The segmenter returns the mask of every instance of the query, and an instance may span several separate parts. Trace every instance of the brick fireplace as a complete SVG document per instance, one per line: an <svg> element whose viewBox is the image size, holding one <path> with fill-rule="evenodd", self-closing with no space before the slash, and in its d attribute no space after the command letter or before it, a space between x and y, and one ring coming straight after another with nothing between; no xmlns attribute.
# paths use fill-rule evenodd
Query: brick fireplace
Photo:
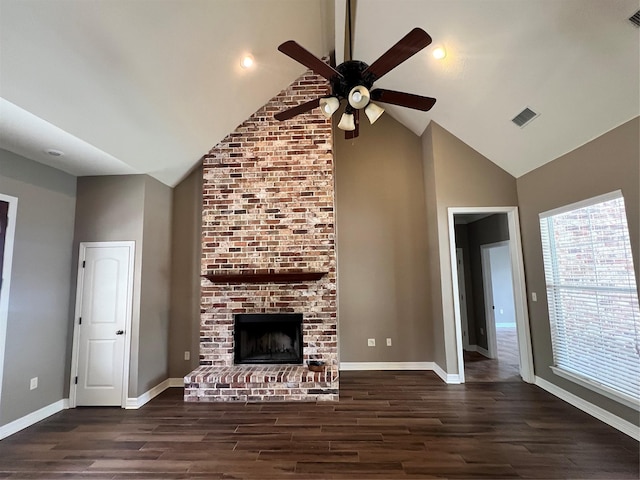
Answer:
<svg viewBox="0 0 640 480"><path fill-rule="evenodd" d="M204 156L204 173L202 226L200 366L185 377L185 401L291 401L338 400L338 376L333 158L332 152L331 123L316 110L281 123L273 118L274 113L328 93L327 81L308 71L253 115ZM302 357L293 363L236 363L234 326L238 315L249 317L261 314L301 315ZM308 362L324 361L322 371L309 371Z"/></svg>

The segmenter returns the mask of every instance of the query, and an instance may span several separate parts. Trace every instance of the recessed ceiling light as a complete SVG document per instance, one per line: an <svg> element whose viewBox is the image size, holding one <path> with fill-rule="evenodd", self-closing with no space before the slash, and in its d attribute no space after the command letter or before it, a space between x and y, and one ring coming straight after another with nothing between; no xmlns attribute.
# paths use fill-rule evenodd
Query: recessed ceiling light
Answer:
<svg viewBox="0 0 640 480"><path fill-rule="evenodd" d="M437 59L442 59L446 57L446 51L443 46L439 46L435 48L434 49L432 53L433 57Z"/></svg>
<svg viewBox="0 0 640 480"><path fill-rule="evenodd" d="M241 60L241 66L246 69L252 67L254 63L254 59L252 55L245 55Z"/></svg>
<svg viewBox="0 0 640 480"><path fill-rule="evenodd" d="M48 149L45 151L48 155L56 157L64 156L64 152L54 149Z"/></svg>

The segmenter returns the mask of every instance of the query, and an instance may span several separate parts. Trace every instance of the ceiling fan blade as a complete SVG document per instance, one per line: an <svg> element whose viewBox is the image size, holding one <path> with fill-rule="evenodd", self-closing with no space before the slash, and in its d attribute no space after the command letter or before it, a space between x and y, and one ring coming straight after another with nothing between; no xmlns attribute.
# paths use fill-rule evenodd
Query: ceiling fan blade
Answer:
<svg viewBox="0 0 640 480"><path fill-rule="evenodd" d="M431 97L426 97L408 93L382 89L373 89L370 94L372 100L401 106L424 111L430 110L436 102L436 99Z"/></svg>
<svg viewBox="0 0 640 480"><path fill-rule="evenodd" d="M339 72L329 65L325 63L320 59L294 41L290 40L285 42L278 47L278 50L325 78L325 79L330 80L336 76L342 79L342 76Z"/></svg>
<svg viewBox="0 0 640 480"><path fill-rule="evenodd" d="M351 131L345 131L345 139L351 139L355 138L359 136L359 114L360 110L356 109L353 111L354 119L355 129Z"/></svg>
<svg viewBox="0 0 640 480"><path fill-rule="evenodd" d="M419 28L415 28L405 36L374 62L363 73L363 77L369 73L373 75L376 80L380 78L394 68L430 44L432 41L431 37L423 30Z"/></svg>
<svg viewBox="0 0 640 480"><path fill-rule="evenodd" d="M298 115L309 111L319 106L320 97L318 98L280 112L274 115L277 120L282 121L287 120Z"/></svg>

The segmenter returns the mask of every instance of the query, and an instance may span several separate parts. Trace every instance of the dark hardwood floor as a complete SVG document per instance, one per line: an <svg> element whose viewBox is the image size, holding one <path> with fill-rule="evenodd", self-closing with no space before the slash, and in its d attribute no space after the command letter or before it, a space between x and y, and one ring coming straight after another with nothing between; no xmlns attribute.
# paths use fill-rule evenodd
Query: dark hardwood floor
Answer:
<svg viewBox="0 0 640 480"><path fill-rule="evenodd" d="M117 408L80 408L63 411L0 442L0 478L45 479L65 478L110 479L300 479L556 478L637 479L639 474L638 442L532 385L520 382L445 384L431 372L342 372L340 401L334 403L188 404L182 402L182 389L169 389L139 410L124 410Z"/></svg>

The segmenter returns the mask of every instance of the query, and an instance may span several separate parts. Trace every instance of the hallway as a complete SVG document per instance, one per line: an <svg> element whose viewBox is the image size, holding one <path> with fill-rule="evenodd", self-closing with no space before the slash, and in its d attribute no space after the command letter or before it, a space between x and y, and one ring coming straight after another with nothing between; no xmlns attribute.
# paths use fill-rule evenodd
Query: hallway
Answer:
<svg viewBox="0 0 640 480"><path fill-rule="evenodd" d="M484 382L516 382L521 381L519 373L519 355L516 330L515 326L511 327L503 327L497 326L496 330L497 336L498 354L498 358L494 359L490 359L477 352L469 351L464 351L464 357L465 379L467 383Z"/></svg>

